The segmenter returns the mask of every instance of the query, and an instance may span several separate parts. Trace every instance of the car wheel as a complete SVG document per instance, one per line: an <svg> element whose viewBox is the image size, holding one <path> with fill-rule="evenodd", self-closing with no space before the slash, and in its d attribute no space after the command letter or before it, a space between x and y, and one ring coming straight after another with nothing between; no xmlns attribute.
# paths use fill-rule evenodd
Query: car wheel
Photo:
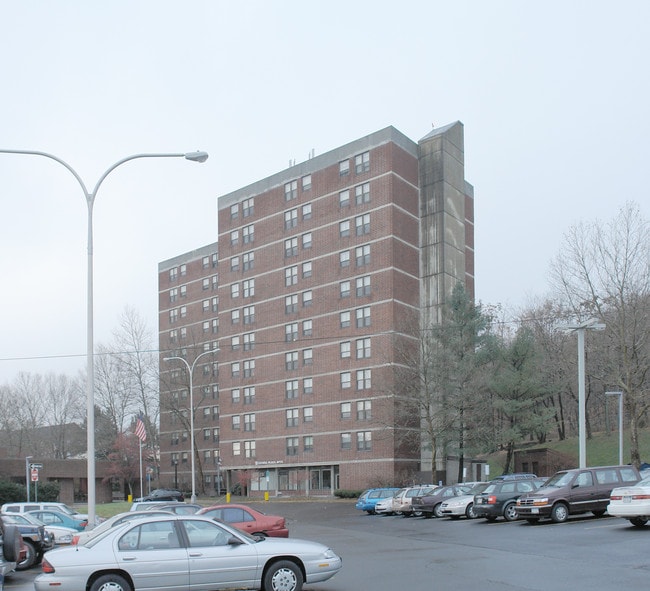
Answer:
<svg viewBox="0 0 650 591"><path fill-rule="evenodd" d="M470 503L467 507L465 513L467 518L469 519L473 519L477 518L476 512L475 512L473 503Z"/></svg>
<svg viewBox="0 0 650 591"><path fill-rule="evenodd" d="M433 510L433 514L438 518L442 518L443 516L443 512L442 514L441 507L442 503L438 503L438 504L434 506Z"/></svg>
<svg viewBox="0 0 650 591"><path fill-rule="evenodd" d="M503 513L504 518L508 521L515 521L518 517L516 510L516 506L515 503L508 503L505 507Z"/></svg>
<svg viewBox="0 0 650 591"><path fill-rule="evenodd" d="M5 560L9 562L16 562L19 558L21 547L21 539L22 537L18 529L13 525L6 525L4 529L4 534L3 538L2 551Z"/></svg>
<svg viewBox="0 0 650 591"><path fill-rule="evenodd" d="M130 585L125 578L116 574L109 574L98 577L91 585L89 591L133 591Z"/></svg>
<svg viewBox="0 0 650 591"><path fill-rule="evenodd" d="M26 548L26 556L24 560L16 564L16 569L18 571L27 570L36 564L37 558L37 553L33 542L29 540L23 540Z"/></svg>
<svg viewBox="0 0 650 591"><path fill-rule="evenodd" d="M303 577L300 568L293 562L286 560L282 560L272 564L267 570L264 576L263 585L264 591L301 591L303 584Z"/></svg>
<svg viewBox="0 0 650 591"><path fill-rule="evenodd" d="M266 538L269 536L264 532L257 532L250 535L261 538Z"/></svg>
<svg viewBox="0 0 650 591"><path fill-rule="evenodd" d="M648 521L648 519L640 517L629 518L630 523L636 527L641 527L645 526Z"/></svg>
<svg viewBox="0 0 650 591"><path fill-rule="evenodd" d="M551 511L551 520L556 523L560 523L565 522L568 518L568 510L567 506L563 503L558 503L554 505Z"/></svg>
<svg viewBox="0 0 650 591"><path fill-rule="evenodd" d="M421 511L415 511L411 514L416 517L421 517L423 514L423 512Z"/></svg>

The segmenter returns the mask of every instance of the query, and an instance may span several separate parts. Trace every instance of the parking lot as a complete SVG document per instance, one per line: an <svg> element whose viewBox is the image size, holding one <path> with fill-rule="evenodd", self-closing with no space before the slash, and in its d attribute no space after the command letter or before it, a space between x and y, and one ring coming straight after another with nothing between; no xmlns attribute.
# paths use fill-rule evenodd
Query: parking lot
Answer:
<svg viewBox="0 0 650 591"><path fill-rule="evenodd" d="M303 502L273 501L253 505L260 510L288 517L290 536L316 540L329 545L343 558L343 570L327 583L305 585L305 591L394 591L398 589L422 591L454 589L462 591L518 590L561 591L645 588L650 577L650 557L647 551L650 528L634 528L625 520L614 518L574 517L564 524L543 523L534 525L519 521L509 523L504 521L432 519L368 515L355 509L353 501L321 501ZM5 589L12 591L33 591L32 581L38 569L12 576L5 584Z"/></svg>

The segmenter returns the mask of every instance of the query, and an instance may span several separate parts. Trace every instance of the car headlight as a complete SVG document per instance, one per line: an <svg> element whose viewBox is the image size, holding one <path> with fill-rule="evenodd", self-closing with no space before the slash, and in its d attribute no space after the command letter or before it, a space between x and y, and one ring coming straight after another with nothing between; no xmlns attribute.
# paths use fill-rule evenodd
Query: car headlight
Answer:
<svg viewBox="0 0 650 591"><path fill-rule="evenodd" d="M329 548L323 553L324 558L329 560L338 558L337 557L337 556L333 551L333 550Z"/></svg>
<svg viewBox="0 0 650 591"><path fill-rule="evenodd" d="M538 506L547 505L548 503L548 498L536 498L535 500L534 498L533 504L534 506Z"/></svg>
<svg viewBox="0 0 650 591"><path fill-rule="evenodd" d="M72 538L73 538L72 534L65 534L58 536L56 539L57 543L62 544L71 544L72 542Z"/></svg>

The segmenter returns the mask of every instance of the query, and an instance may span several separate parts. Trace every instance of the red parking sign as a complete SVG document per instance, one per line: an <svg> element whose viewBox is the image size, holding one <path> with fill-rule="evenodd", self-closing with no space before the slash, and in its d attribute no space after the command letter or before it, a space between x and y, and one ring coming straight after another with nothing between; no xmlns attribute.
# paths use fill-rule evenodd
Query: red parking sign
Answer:
<svg viewBox="0 0 650 591"><path fill-rule="evenodd" d="M32 469L31 472L31 481L33 482L37 482L39 479L39 473L37 469Z"/></svg>

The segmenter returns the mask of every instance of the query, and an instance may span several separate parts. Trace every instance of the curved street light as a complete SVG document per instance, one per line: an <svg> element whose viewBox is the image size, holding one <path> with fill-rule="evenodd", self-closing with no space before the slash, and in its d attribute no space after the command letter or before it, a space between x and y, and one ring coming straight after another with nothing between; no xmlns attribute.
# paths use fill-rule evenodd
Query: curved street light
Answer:
<svg viewBox="0 0 650 591"><path fill-rule="evenodd" d="M52 154L40 151L0 149L0 153L9 154L42 156L53 160L64 166L75 178L83 191L87 206L87 246L88 254L87 277L87 379L86 386L87 408L87 458L88 516L89 528L94 527L96 510L95 467L94 389L94 357L93 312L93 226L92 222L93 206L98 191L105 178L114 170L121 165L134 159L147 158L182 158L201 163L207 161L208 153L200 151L184 153L145 153L128 156L116 162L103 173L90 193L80 175L67 162Z"/></svg>
<svg viewBox="0 0 650 591"><path fill-rule="evenodd" d="M191 453L191 503L196 503L195 463L194 425L193 385L193 371L196 364L200 358L208 354L215 354L219 349L213 349L211 350L202 352L196 357L191 365L188 362L185 358L178 356L163 357L164 361L178 360L184 363L189 374L189 390L190 412L190 431Z"/></svg>

